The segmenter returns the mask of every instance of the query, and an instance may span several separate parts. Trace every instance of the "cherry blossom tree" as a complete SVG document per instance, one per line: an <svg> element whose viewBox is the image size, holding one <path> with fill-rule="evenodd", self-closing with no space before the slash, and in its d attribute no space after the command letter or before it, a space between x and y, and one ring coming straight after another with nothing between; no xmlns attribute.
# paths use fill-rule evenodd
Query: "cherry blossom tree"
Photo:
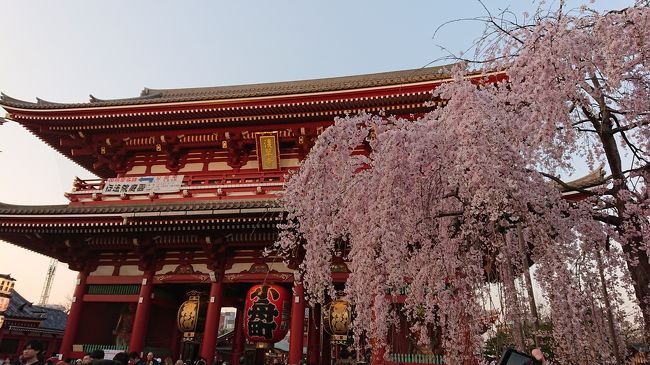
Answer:
<svg viewBox="0 0 650 365"><path fill-rule="evenodd" d="M514 323L526 320L525 294L515 283L534 262L536 279L551 310L556 357L565 363L600 364L616 363L622 357L617 314L622 302L619 288L630 288L642 310L646 333L650 328L650 200L647 185L650 175L650 6L640 1L635 6L602 14L585 8L578 12L565 10L561 4L556 11L531 18L531 25L524 26L488 18L488 32L480 46L486 73L503 69L508 78L496 83L467 74L461 66L454 69L454 80L433 91L448 104L419 118L408 118L362 115L339 119L321 135L307 158L287 184L284 201L288 216L275 248L285 253L305 252L301 267L302 279L311 300L321 302L334 293L329 266L336 255L346 260L351 271L345 287L346 295L355 306L354 336L368 336L377 348L385 347L391 323L399 315L408 316L415 337L425 343L430 325L442 328L446 362L455 365L478 357L484 320L481 299L493 281L503 282L507 318ZM565 201L557 187L573 188L556 176L582 162L593 168L604 163L608 173L599 189L577 189L588 198L578 202ZM404 306L395 306L389 293L408 287Z"/></svg>
<svg viewBox="0 0 650 365"><path fill-rule="evenodd" d="M607 166L609 184L606 189L594 192L582 191L592 197L592 218L603 223L607 234L621 245L637 299L643 312L646 338L650 339L650 279L648 218L650 214L647 184L650 174L650 117L650 54L649 1L638 1L634 7L602 14L585 8L576 16L565 15L562 1L559 10L549 17L535 19L533 27L522 27L513 23L499 22L489 15L486 19L496 33L495 38L485 37L487 47L479 48L490 62L486 64L489 69L507 68L508 90L503 94L502 104L518 109L514 115L547 135L535 140L544 159L553 164L536 164L550 171L558 167L575 165L577 161L594 168L597 163ZM566 188L566 183L550 174L543 174ZM609 251L609 245L601 248Z"/></svg>

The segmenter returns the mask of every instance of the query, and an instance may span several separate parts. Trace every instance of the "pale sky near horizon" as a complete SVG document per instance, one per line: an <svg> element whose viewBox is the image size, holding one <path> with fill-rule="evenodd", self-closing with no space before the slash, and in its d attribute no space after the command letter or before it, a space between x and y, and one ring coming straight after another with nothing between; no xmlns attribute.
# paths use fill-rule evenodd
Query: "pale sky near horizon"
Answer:
<svg viewBox="0 0 650 365"><path fill-rule="evenodd" d="M135 97L144 88L172 88L245 84L342 76L417 68L446 55L437 45L443 45L455 52L464 50L481 34L482 25L469 21L447 25L432 39L437 27L448 21L486 14L477 0L437 1L336 1L318 2L279 1L187 2L165 1L70 1L42 2L23 0L1 2L2 28L0 32L0 91L15 98L34 101L36 97L55 102L87 102L89 93L101 99ZM0 163L3 169L0 185L0 203L29 205L66 204L63 193L69 191L74 177L92 178L93 174L81 168L11 121L0 126ZM0 240L0 273L10 274L17 280L15 289L32 302L39 299L49 259ZM49 303L61 304L71 295L76 274L59 263ZM508 6L519 16L524 10L533 13L537 6L531 1L512 0L483 0L494 13ZM596 1L597 8L619 8L633 1Z"/></svg>

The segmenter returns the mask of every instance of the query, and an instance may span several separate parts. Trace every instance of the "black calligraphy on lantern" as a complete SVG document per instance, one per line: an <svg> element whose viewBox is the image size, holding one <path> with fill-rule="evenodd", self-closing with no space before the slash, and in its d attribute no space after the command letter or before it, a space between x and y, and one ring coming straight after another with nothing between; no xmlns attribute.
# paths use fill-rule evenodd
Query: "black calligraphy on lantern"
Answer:
<svg viewBox="0 0 650 365"><path fill-rule="evenodd" d="M279 316L279 312L277 306L269 300L269 294L274 301L277 301L281 294L275 289L268 286L261 286L252 293L250 295L251 302L254 302L248 311L248 319L247 321L249 337L258 336L270 340L273 338L273 332L277 326L275 319Z"/></svg>

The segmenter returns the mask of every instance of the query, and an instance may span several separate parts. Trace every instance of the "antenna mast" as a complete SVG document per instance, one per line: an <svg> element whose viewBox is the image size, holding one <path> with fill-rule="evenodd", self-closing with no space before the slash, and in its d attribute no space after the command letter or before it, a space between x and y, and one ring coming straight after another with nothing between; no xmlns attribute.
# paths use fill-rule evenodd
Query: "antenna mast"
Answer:
<svg viewBox="0 0 650 365"><path fill-rule="evenodd" d="M39 305L44 305L48 303L50 293L56 269L58 263L58 259L51 258L48 268L39 303Z"/></svg>

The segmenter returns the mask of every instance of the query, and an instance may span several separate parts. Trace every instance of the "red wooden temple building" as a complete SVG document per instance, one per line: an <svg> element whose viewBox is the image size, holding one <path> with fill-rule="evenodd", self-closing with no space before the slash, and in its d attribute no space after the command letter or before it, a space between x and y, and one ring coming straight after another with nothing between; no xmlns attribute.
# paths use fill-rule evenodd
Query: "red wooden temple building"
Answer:
<svg viewBox="0 0 650 365"><path fill-rule="evenodd" d="M139 97L105 101L91 96L90 102L71 104L46 101L28 102L2 95L0 103L7 113L5 119L17 122L64 155L98 176L99 180L74 179L68 205L34 206L0 205L0 239L63 261L79 273L65 335L60 350L64 355L78 357L90 348L102 347L140 351L168 349L175 359L182 356L186 343L193 343L197 352L206 359L214 359L221 307L243 308L246 292L255 284L272 282L291 292L289 364L297 364L307 346L307 362L326 365L331 361L329 338L321 332L319 308L305 308L302 286L296 282L296 262L286 266L279 257L264 257L261 252L274 242L284 212L278 200L288 171L297 168L321 132L333 123L335 117L358 113L383 113L409 117L421 114L445 103L432 97L432 90L450 78L443 68L428 68L345 77L250 85L181 89L144 89ZM203 333L182 333L176 324L178 310L189 292L202 293L206 309ZM238 309L230 362L237 365L245 347L243 311ZM333 265L333 278L342 283L347 277L345 263Z"/></svg>

